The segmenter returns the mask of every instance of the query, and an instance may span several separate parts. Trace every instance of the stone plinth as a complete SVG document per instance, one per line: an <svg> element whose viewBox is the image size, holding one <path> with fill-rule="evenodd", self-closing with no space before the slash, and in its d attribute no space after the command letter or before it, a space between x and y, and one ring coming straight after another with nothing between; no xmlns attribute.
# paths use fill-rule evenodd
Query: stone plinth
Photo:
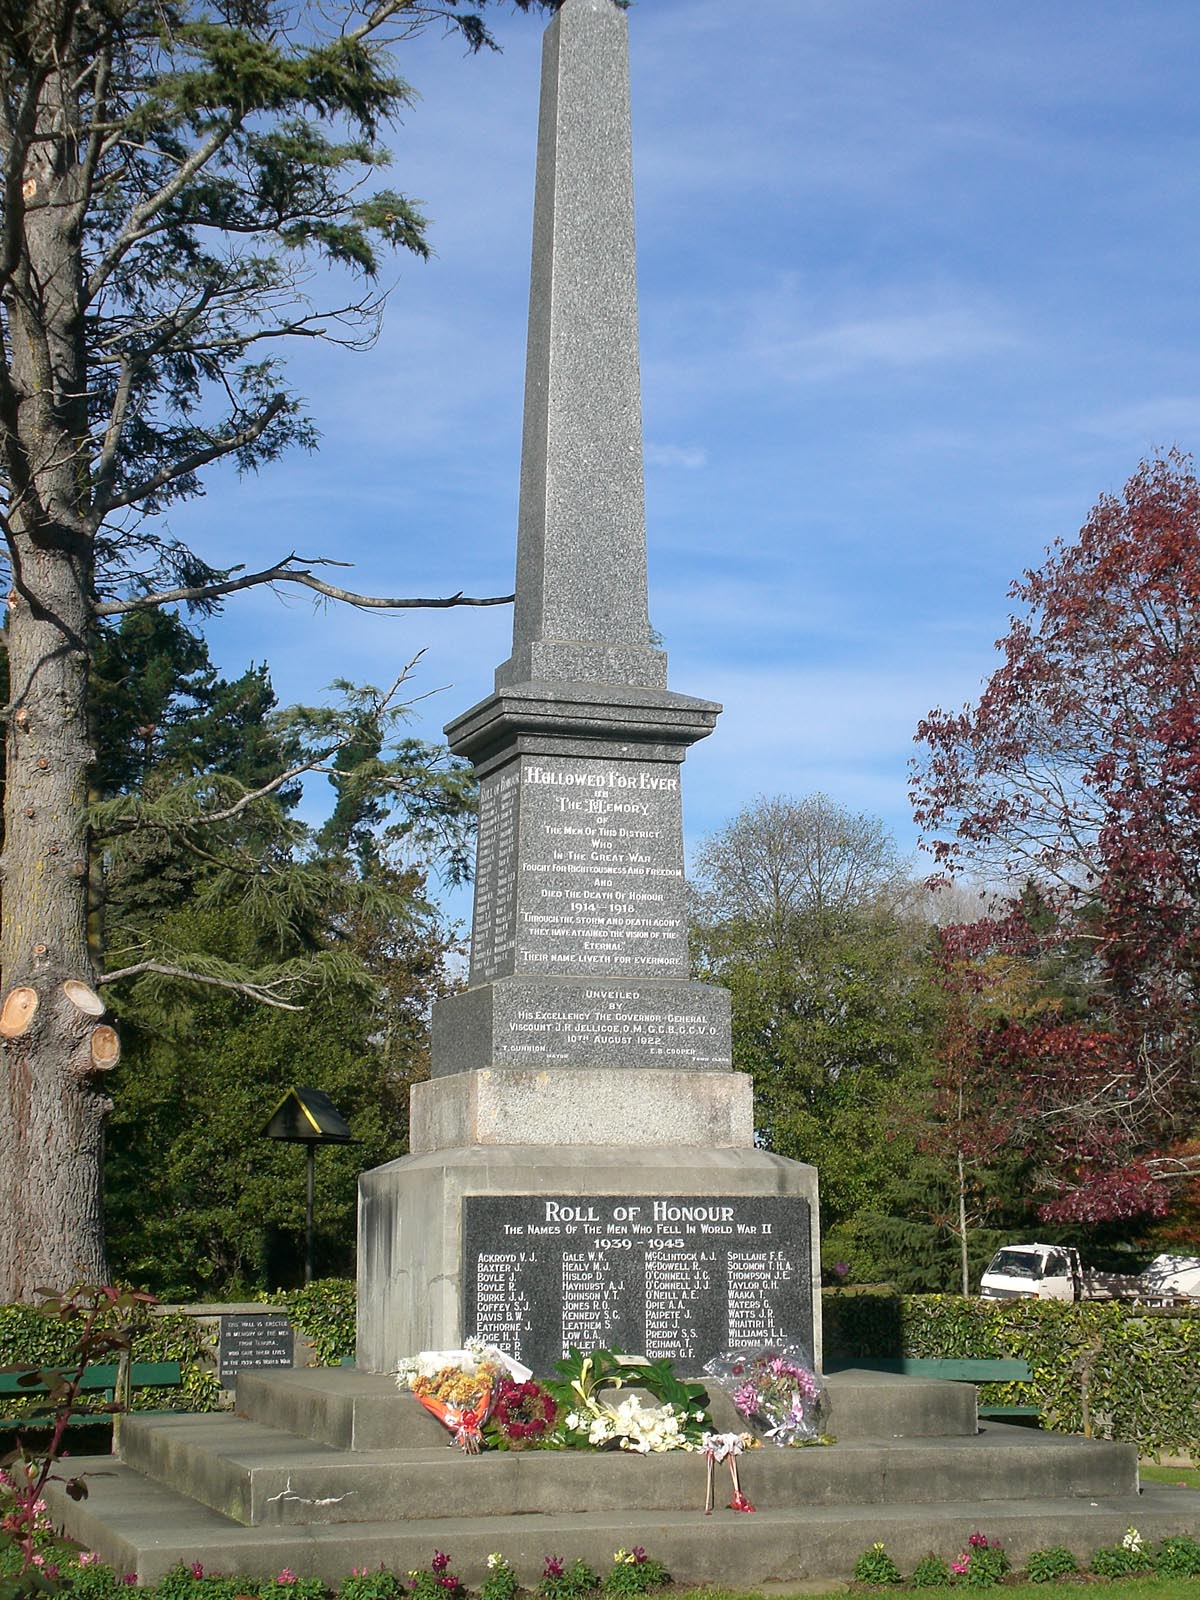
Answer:
<svg viewBox="0 0 1200 1600"><path fill-rule="evenodd" d="M410 1113L410 1149L414 1154L472 1145L621 1146L699 1148L751 1148L754 1142L752 1084L746 1074L641 1070L633 1093L626 1068L618 1067L583 1071L485 1070L438 1078L413 1086Z"/></svg>
<svg viewBox="0 0 1200 1600"><path fill-rule="evenodd" d="M812 1303L812 1286L819 1281L816 1169L757 1150L627 1146L525 1146L512 1144L426 1152L379 1167L360 1179L358 1366L384 1372L413 1351L453 1347L477 1328L514 1354L526 1347L545 1371L544 1354L564 1338L584 1349L603 1344L671 1356L682 1371L695 1371L732 1337L750 1346L793 1338L820 1361L820 1324ZM492 1231L475 1232L490 1215ZM669 1209L656 1217L655 1201Z"/></svg>

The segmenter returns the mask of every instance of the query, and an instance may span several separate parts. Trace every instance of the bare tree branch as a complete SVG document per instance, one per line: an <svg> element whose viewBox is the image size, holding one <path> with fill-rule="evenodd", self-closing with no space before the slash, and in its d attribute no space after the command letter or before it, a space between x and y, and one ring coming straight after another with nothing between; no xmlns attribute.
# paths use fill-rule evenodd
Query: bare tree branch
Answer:
<svg viewBox="0 0 1200 1600"><path fill-rule="evenodd" d="M165 963L149 960L103 974L95 980L98 985L107 985L147 973L152 973L221 988L241 994L262 1004L288 1011L301 1011L305 1009L302 1005L285 1001L270 992L269 988L260 985L198 973Z"/></svg>
<svg viewBox="0 0 1200 1600"><path fill-rule="evenodd" d="M117 616L170 604L212 600L251 587L286 582L306 587L326 597L363 609L444 609L460 606L486 607L511 603L515 597L511 594L495 597L469 597L460 592L447 597L382 597L365 595L327 583L313 574L308 567L345 565L326 558L316 558L296 566L305 559L291 554L270 568L236 577L230 576L210 583L186 586L123 600L102 601L95 606L97 616Z"/></svg>

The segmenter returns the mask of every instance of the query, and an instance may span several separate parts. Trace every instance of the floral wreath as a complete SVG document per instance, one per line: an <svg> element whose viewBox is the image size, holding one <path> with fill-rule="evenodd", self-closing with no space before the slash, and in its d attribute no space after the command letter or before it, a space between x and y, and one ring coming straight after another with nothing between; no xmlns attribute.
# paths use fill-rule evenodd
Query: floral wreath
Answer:
<svg viewBox="0 0 1200 1600"><path fill-rule="evenodd" d="M490 1423L508 1449L522 1449L534 1446L553 1429L559 1409L553 1397L534 1381L517 1382L502 1380L495 1394Z"/></svg>

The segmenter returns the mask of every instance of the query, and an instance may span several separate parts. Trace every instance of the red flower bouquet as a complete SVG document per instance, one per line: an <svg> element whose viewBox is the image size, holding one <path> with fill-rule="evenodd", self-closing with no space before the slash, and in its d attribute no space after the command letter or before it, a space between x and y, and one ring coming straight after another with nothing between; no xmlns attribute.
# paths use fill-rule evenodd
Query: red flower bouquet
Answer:
<svg viewBox="0 0 1200 1600"><path fill-rule="evenodd" d="M502 1380L494 1395L489 1431L501 1449L516 1450L532 1448L541 1443L554 1427L558 1410L556 1401L535 1381L517 1382Z"/></svg>

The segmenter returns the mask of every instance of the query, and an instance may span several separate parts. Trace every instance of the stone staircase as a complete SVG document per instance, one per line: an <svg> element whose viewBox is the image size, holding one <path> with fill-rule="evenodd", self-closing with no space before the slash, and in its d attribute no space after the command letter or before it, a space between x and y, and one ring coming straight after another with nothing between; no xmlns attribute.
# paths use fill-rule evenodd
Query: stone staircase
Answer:
<svg viewBox="0 0 1200 1600"><path fill-rule="evenodd" d="M682 1582L746 1586L848 1577L861 1550L880 1538L904 1569L932 1550L950 1558L976 1528L1001 1541L1017 1562L1035 1548L1064 1543L1082 1557L1136 1525L1147 1540L1200 1529L1200 1494L1153 1485L1139 1494L1135 1447L1060 1436L1010 1424L977 1424L973 1386L852 1371L828 1377L832 1446L797 1450L761 1449L741 1458L742 1486L759 1509L752 1517L724 1510L729 1475L718 1477L719 1510L704 1518L704 1461L688 1454L522 1452L463 1456L434 1419L388 1377L345 1368L241 1374L235 1414L128 1417L123 1424L122 1457L74 1461L87 1476L89 1498L76 1504L57 1488L51 1508L68 1533L143 1582L152 1582L177 1561L202 1561L206 1570L268 1577L284 1567L336 1583L355 1567L385 1565L402 1572L427 1565L435 1549L445 1550L465 1582L480 1582L489 1552L501 1550L531 1587L547 1554L584 1559L603 1573L617 1548L641 1544ZM719 1428L738 1425L732 1409L715 1415Z"/></svg>

